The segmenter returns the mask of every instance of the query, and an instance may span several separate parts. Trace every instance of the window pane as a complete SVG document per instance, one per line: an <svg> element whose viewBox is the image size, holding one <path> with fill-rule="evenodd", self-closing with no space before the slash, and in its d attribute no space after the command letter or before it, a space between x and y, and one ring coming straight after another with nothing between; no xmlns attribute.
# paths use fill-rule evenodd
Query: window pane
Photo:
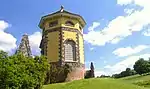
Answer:
<svg viewBox="0 0 150 89"><path fill-rule="evenodd" d="M75 46L74 42L70 41L69 41L64 44L65 46L65 60L68 61L74 61L75 59Z"/></svg>

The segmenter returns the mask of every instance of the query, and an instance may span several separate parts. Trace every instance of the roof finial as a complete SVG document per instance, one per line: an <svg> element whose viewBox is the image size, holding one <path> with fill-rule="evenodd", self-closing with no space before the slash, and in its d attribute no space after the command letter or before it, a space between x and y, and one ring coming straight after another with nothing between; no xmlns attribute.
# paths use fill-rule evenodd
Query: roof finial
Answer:
<svg viewBox="0 0 150 89"><path fill-rule="evenodd" d="M24 33L24 35L29 35L26 33Z"/></svg>
<svg viewBox="0 0 150 89"><path fill-rule="evenodd" d="M61 7L60 12L63 12L64 8L64 6L62 4Z"/></svg>

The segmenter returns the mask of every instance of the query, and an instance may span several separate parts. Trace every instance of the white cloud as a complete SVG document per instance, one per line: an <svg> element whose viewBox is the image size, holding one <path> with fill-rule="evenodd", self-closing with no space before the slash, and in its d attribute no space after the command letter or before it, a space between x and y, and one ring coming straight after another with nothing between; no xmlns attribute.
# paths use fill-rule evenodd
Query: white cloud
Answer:
<svg viewBox="0 0 150 89"><path fill-rule="evenodd" d="M4 31L11 25L6 22L2 20L0 20L0 50L2 50L11 54L12 53L15 48L16 50L17 45L16 44L17 39L12 35Z"/></svg>
<svg viewBox="0 0 150 89"><path fill-rule="evenodd" d="M110 67L112 66L108 65L103 68L112 68Z"/></svg>
<svg viewBox="0 0 150 89"><path fill-rule="evenodd" d="M36 32L31 35L29 35L29 39L31 50L33 55L40 55L40 48L39 48L42 37L42 36L41 32Z"/></svg>
<svg viewBox="0 0 150 89"><path fill-rule="evenodd" d="M143 35L146 36L150 36L150 27L149 29L143 32Z"/></svg>
<svg viewBox="0 0 150 89"><path fill-rule="evenodd" d="M149 6L150 1L148 0L143 1L141 0L118 0L117 4L118 3L120 5L126 5L126 8L124 10L127 15L121 16L116 17L116 18L109 22L108 26L105 27L99 31L89 30L90 31L86 34L84 34L84 37L85 41L93 45L95 45L104 46L106 43L115 44L122 40L128 36L132 35L133 32L139 31L143 30L144 26L148 26L146 25L150 24L150 20L149 19L150 13L149 8L150 10L150 4ZM131 6L134 5L134 7L130 8L127 7L130 6ZM137 9L136 7L140 7L142 9Z"/></svg>
<svg viewBox="0 0 150 89"><path fill-rule="evenodd" d="M131 3L135 0L117 0L117 3L121 5L126 5Z"/></svg>
<svg viewBox="0 0 150 89"><path fill-rule="evenodd" d="M119 48L113 51L113 54L118 56L121 57L132 55L140 52L145 49L150 47L149 45L139 45L139 46L132 48L134 47L131 47Z"/></svg>
<svg viewBox="0 0 150 89"><path fill-rule="evenodd" d="M94 50L93 46L92 48L91 46L90 51Z"/></svg>
<svg viewBox="0 0 150 89"><path fill-rule="evenodd" d="M9 27L9 24L6 22L2 20L0 20L0 31L4 31L5 29Z"/></svg>
<svg viewBox="0 0 150 89"><path fill-rule="evenodd" d="M108 73L104 71L100 70L95 70L95 77L103 75L108 75Z"/></svg>
<svg viewBox="0 0 150 89"><path fill-rule="evenodd" d="M140 55L132 56L128 57L122 61L117 63L114 65L109 65L105 66L103 70L100 70L104 72L99 73L99 76L103 74L103 73L107 75L112 75L113 74L120 73L120 72L125 70L127 68L133 68L134 63L138 60L140 59L138 58L144 58L145 60L149 60L148 59L150 56L150 54L142 54L144 55Z"/></svg>
<svg viewBox="0 0 150 89"><path fill-rule="evenodd" d="M115 38L111 40L112 45L113 44L116 44L123 38L119 37L121 38L117 37L119 38Z"/></svg>
<svg viewBox="0 0 150 89"><path fill-rule="evenodd" d="M92 31L99 26L100 26L100 23L98 22L93 22L93 25L88 28L89 31Z"/></svg>
<svg viewBox="0 0 150 89"><path fill-rule="evenodd" d="M124 12L129 15L130 15L136 10L134 9L124 9Z"/></svg>

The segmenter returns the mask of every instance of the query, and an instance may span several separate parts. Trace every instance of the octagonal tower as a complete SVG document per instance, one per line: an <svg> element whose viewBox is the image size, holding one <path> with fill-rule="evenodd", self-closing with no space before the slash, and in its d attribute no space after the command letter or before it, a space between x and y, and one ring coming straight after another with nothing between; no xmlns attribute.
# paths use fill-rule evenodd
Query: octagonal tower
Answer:
<svg viewBox="0 0 150 89"><path fill-rule="evenodd" d="M56 12L42 17L40 22L39 25L39 26L42 30L42 38L40 46L41 50L41 54L47 56L49 63L55 65L59 65L68 64L72 67L72 71L67 75L66 81L70 81L74 80L83 79L84 77L84 46L83 33L83 29L86 23L83 18L79 15L72 13L69 12L65 10L64 9L62 6L60 10Z"/></svg>

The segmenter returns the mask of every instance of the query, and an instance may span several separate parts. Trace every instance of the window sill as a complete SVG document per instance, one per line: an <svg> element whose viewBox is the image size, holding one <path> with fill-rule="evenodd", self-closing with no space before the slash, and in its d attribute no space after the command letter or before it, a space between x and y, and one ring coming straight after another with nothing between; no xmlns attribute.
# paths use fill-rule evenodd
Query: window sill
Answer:
<svg viewBox="0 0 150 89"><path fill-rule="evenodd" d="M75 61L65 60L65 62L74 62L75 63L79 61Z"/></svg>

